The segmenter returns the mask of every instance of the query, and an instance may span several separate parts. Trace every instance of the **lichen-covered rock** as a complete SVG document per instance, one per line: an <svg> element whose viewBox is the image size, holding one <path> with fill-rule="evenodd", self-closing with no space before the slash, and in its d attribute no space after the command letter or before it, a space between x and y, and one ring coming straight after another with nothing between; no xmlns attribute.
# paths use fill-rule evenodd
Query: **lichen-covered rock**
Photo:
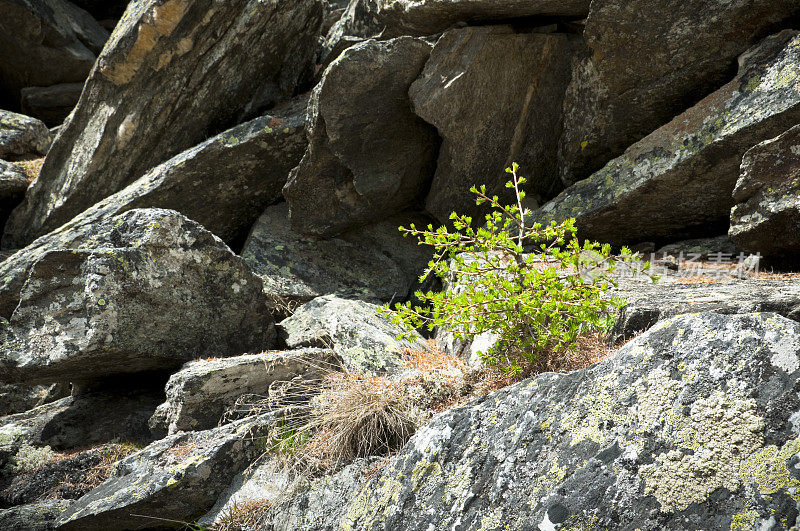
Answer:
<svg viewBox="0 0 800 531"><path fill-rule="evenodd" d="M289 348L314 347L330 348L340 356L346 369L351 372L367 374L383 374L396 371L402 367L403 353L406 349L427 350L426 342L416 334L407 340L399 341L396 336L403 331L394 326L383 316L378 314L379 306L362 301L351 300L330 296L316 298L302 306L291 316L280 323L281 334Z"/></svg>
<svg viewBox="0 0 800 531"><path fill-rule="evenodd" d="M611 294L627 301L609 335L612 341L627 339L640 332L648 329L659 321L681 314L713 311L722 314L737 314L753 312L773 312L796 321L800 321L800 283L792 280L763 280L759 279L737 280L725 280L713 283L668 283L668 277L657 283L632 281L621 279L618 286Z"/></svg>
<svg viewBox="0 0 800 531"><path fill-rule="evenodd" d="M161 164L122 190L99 202L59 228L39 238L0 264L0 315L9 317L19 299L19 293L32 265L46 252L69 248L84 248L96 240L103 221L134 208L162 208L175 210L196 221L218 237L232 243L242 236L242 232L249 229L265 207L279 198L289 172L301 158L307 143L304 133L305 98L301 97L263 116L230 129Z"/></svg>
<svg viewBox="0 0 800 531"><path fill-rule="evenodd" d="M535 16L550 16L583 17L589 12L589 0L446 0L369 0L370 9L380 21L387 26L387 33L394 35L399 34L430 35L443 31L458 23L470 23L512 19Z"/></svg>
<svg viewBox="0 0 800 531"><path fill-rule="evenodd" d="M211 517L225 515L225 509L243 501L271 501L272 505L263 517L263 528L279 531L292 531L300 529L314 529L318 531L331 531L338 530L340 521L349 501L358 493L367 481L370 469L380 466L381 458L359 459L336 472L304 483L292 484L279 474L273 471L274 463L267 463L252 474L225 499L226 504L216 512L208 515L198 522L202 525L210 525L214 522Z"/></svg>
<svg viewBox="0 0 800 531"><path fill-rule="evenodd" d="M77 104L83 89L84 83L64 83L46 87L26 87L21 90L21 108L23 112L41 120L49 126L57 126L61 125Z"/></svg>
<svg viewBox="0 0 800 531"><path fill-rule="evenodd" d="M156 442L117 463L111 477L101 485L73 503L58 521L58 528L64 530L91 531L151 529L155 521L138 515L190 523L209 510L234 477L253 462L264 451L262 438L273 424L274 418L270 413L260 416L247 418L215 429L177 434Z"/></svg>
<svg viewBox="0 0 800 531"><path fill-rule="evenodd" d="M386 41L369 40L347 49L327 69L311 96L308 120L309 147L298 167L294 169L282 193L291 206L292 228L299 233L322 236L332 236L359 225L381 220L408 208L419 198L434 171L438 140L434 129L411 111L408 95L408 88L420 73L430 53L431 45L421 39L402 37Z"/></svg>
<svg viewBox="0 0 800 531"><path fill-rule="evenodd" d="M86 382L101 379L114 374L175 368L192 359L213 356L225 356L268 349L274 345L275 329L262 290L262 283L225 244L198 224L173 211L156 209L135 209L100 223L91 249L67 249L48 252L36 261L22 290L19 304L3 329L3 351L0 355L0 378L15 383L38 383L54 381Z"/></svg>
<svg viewBox="0 0 800 531"><path fill-rule="evenodd" d="M234 0L222 2L211 0L137 0L130 5L98 59L73 115L58 135L37 180L7 225L4 246L17 248L62 225L93 204L127 186L155 166L214 134L292 96L312 75L316 36L322 17L321 0Z"/></svg>
<svg viewBox="0 0 800 531"><path fill-rule="evenodd" d="M658 2L647 0L593 0L583 34L588 46L584 56L575 62L572 81L565 101L564 132L560 142L560 158L562 178L568 185L587 177L636 142L729 80L738 56L784 21L784 27L795 27L787 20L800 13L800 7L795 0L669 0Z"/></svg>
<svg viewBox="0 0 800 531"><path fill-rule="evenodd" d="M736 203L731 212L729 235L737 244L748 251L770 256L795 255L800 249L800 126L795 126L774 139L768 140L751 148L743 157L740 176L733 191L733 199Z"/></svg>
<svg viewBox="0 0 800 531"><path fill-rule="evenodd" d="M796 68L800 50L800 33L787 30L766 39L741 57L739 71L735 79L662 127L630 147L626 152L589 178L570 187L536 213L539 221L558 220L575 217L581 236L614 244L656 239L691 237L698 232L708 234L708 228L726 227L732 204L731 193L738 176L742 155L752 146L766 139L772 138L800 120L800 80Z"/></svg>
<svg viewBox="0 0 800 531"><path fill-rule="evenodd" d="M23 168L17 164L0 160L0 224L4 223L11 211L15 207L20 203L29 184L28 178Z"/></svg>
<svg viewBox="0 0 800 531"><path fill-rule="evenodd" d="M84 82L109 34L86 12L67 0L1 0L0 5L0 47L3 51L0 61L0 100L5 99L15 106L19 104L20 89L31 86L49 86L60 83Z"/></svg>
<svg viewBox="0 0 800 531"><path fill-rule="evenodd" d="M56 522L63 512L65 512L71 502L67 500L51 500L42 502L0 510L0 528L10 531L51 531L55 529Z"/></svg>
<svg viewBox="0 0 800 531"><path fill-rule="evenodd" d="M608 360L571 374L544 374L436 416L348 505L341 529L546 529L737 529L786 528L796 523L800 481L797 465L800 448L796 424L800 409L796 386L800 371L800 324L773 314L722 315L707 313L677 317L663 322L625 346Z"/></svg>
<svg viewBox="0 0 800 531"><path fill-rule="evenodd" d="M25 412L0 418L0 470L7 461L23 444L38 447L45 446L65 450L118 440L126 442L148 443L153 439L146 423L163 399L163 393L150 390L117 389L116 392L100 391L60 399Z"/></svg>
<svg viewBox="0 0 800 531"><path fill-rule="evenodd" d="M151 430L163 430L171 435L178 431L203 430L217 426L223 419L224 412L236 403L237 399L244 395L268 396L272 385L276 383L316 379L339 366L338 356L331 350L308 348L290 351L245 355L222 359L198 360L187 363L182 369L171 376L166 387L166 402L160 405L149 423Z"/></svg>
<svg viewBox="0 0 800 531"><path fill-rule="evenodd" d="M431 257L431 250L418 245L412 238L403 238L397 226L413 223L423 227L430 221L426 216L414 214L401 214L327 240L305 238L291 230L288 215L288 204L283 203L268 208L255 224L244 246L241 256L247 264L263 280L265 293L277 302L297 304L307 302L316 297L331 294L379 301L404 300Z"/></svg>
<svg viewBox="0 0 800 531"><path fill-rule="evenodd" d="M24 155L38 154L43 155L47 153L52 140L47 126L41 121L32 117L8 111L0 110L0 159Z"/></svg>
<svg viewBox="0 0 800 531"><path fill-rule="evenodd" d="M513 161L520 164L522 174L529 177L526 192L531 196L552 197L562 189L556 159L558 138L561 131L561 110L563 97L570 75L569 67L573 40L564 34L518 33L508 26L469 27L448 31L437 41L421 76L412 84L409 92L415 113L436 127L442 141L435 174L426 201L426 209L444 223L453 211L478 218L485 209L476 206L472 186L486 185L488 195L499 195L507 204L513 200L513 192L504 186L509 177L504 171Z"/></svg>

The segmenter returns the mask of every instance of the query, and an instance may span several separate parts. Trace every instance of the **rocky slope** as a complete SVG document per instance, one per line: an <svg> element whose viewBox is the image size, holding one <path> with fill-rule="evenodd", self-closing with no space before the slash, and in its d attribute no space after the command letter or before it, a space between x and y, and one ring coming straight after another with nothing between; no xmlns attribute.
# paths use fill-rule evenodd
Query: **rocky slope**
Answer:
<svg viewBox="0 0 800 531"><path fill-rule="evenodd" d="M0 0L0 429L0 528L12 530L173 528L310 530L403 529L641 529L797 529L800 519L800 275L765 271L769 264L797 270L800 245L800 4L793 0L228 0L131 0ZM440 350L418 334L403 340L377 310L382 303L410 300L419 283L431 251L400 235L398 225L446 223L453 209L478 218L486 211L470 200L471 185L509 199L504 168L520 163L534 222L576 218L581 236L650 253L662 279L654 285L631 269L619 272L616 294L628 301L611 333L608 359L566 374L543 373L482 396L473 378L491 334L462 342L437 329ZM359 408L377 399L406 401L418 419L392 443L313 468L297 418L305 419L336 382L355 386ZM451 363L433 371L413 356Z"/></svg>

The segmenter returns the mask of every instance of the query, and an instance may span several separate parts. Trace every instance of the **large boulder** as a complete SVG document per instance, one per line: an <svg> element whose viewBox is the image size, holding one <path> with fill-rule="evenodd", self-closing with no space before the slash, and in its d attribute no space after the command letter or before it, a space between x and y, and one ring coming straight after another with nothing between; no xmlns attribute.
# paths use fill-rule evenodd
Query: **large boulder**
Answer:
<svg viewBox="0 0 800 531"><path fill-rule="evenodd" d="M705 312L711 311L722 314L736 314L754 312L773 312L796 321L800 321L800 284L795 280L766 280L758 279L721 281L717 282L668 282L669 277L665 277L659 283L621 279L619 285L611 294L627 301L610 333L611 340L615 342L629 338L640 332L648 329L659 321L681 314Z"/></svg>
<svg viewBox="0 0 800 531"><path fill-rule="evenodd" d="M3 351L0 355L0 379L18 383L36 383L53 381L90 382L115 374L176 368L188 360L212 356L226 356L267 349L274 345L275 329L262 290L262 283L226 245L198 224L173 211L154 209L136 209L107 220L91 249L67 249L48 252L36 261L22 290L20 301L9 321L3 323Z"/></svg>
<svg viewBox="0 0 800 531"><path fill-rule="evenodd" d="M408 96L408 88L420 73L432 47L421 39L402 37L386 41L369 40L345 50L328 68L312 94L308 120L309 149L284 188L284 196L291 206L292 228L299 233L322 236L332 236L349 228L383 219L407 208L419 199L433 173L438 142L434 129L412 113Z"/></svg>
<svg viewBox="0 0 800 531"><path fill-rule="evenodd" d="M383 26L375 18L368 4L369 0L350 0L340 17L327 32L323 42L320 57L321 64L326 67L341 54L344 50L352 45L369 38L377 37L382 32Z"/></svg>
<svg viewBox="0 0 800 531"><path fill-rule="evenodd" d="M478 401L440 414L409 441L397 456L352 499L337 529L484 529L770 529L794 524L798 516L796 501L800 476L797 466L800 443L795 426L800 410L796 384L800 375L800 324L773 314L722 315L706 313L678 317L662 322L618 351L609 359L572 374L544 374L501 390ZM319 529L316 520L304 528Z"/></svg>
<svg viewBox="0 0 800 531"><path fill-rule="evenodd" d="M742 156L753 145L776 136L800 120L800 81L796 68L800 33L788 30L768 38L742 56L740 68L735 79L662 127L637 143L590 178L571 186L535 214L539 221L560 220L575 217L582 236L614 244L686 237L726 227L733 201L730 196L738 177Z"/></svg>
<svg viewBox="0 0 800 531"><path fill-rule="evenodd" d="M317 298L302 306L291 316L280 323L282 337L289 349L309 347L330 348L339 356L345 369L350 372L369 375L378 375L396 372L403 368L404 353L408 350L427 351L428 346L424 339L414 332L408 339L398 340L398 334L405 331L391 324L385 316L379 313L380 307L367 302L340 298L335 296L326 296Z"/></svg>
<svg viewBox="0 0 800 531"><path fill-rule="evenodd" d="M583 34L588 45L584 56L575 62L573 78L564 106L564 130L560 147L561 176L567 186L587 177L639 140L729 80L738 56L765 36L778 24L800 13L800 5L794 0L670 0L659 2L648 0L593 0Z"/></svg>
<svg viewBox="0 0 800 531"><path fill-rule="evenodd" d="M232 479L254 461L263 451L263 439L274 422L274 417L270 414L247 418L215 429L177 434L158 441L117 463L110 478L74 503L60 516L57 529L78 531L133 530L161 527L164 521L192 522L211 508L220 494L230 485Z"/></svg>
<svg viewBox="0 0 800 531"><path fill-rule="evenodd" d="M475 205L475 195L469 191L472 186L486 185L488 195L500 195L507 203L513 201L513 192L505 187L508 177L504 170L514 162L519 163L525 176L529 177L526 190L531 197L540 196L551 198L562 189L556 160L558 139L562 129L561 110L564 93L570 76L570 57L574 41L564 34L517 33L508 25L466 28L448 31L437 41L421 76L412 85L409 92L415 113L436 127L442 140L436 171L426 202L426 209L444 223L452 211L476 217L483 210Z"/></svg>
<svg viewBox="0 0 800 531"><path fill-rule="evenodd" d="M55 527L55 523L60 515L66 510L70 503L68 500L50 500L47 501L0 510L0 528L11 531L52 531Z"/></svg>
<svg viewBox="0 0 800 531"><path fill-rule="evenodd" d="M166 387L166 402L160 405L149 422L151 430L173 434L178 431L200 430L213 428L224 420L224 414L236 404L237 399L245 395L268 396L272 385L276 383L319 379L323 375L339 366L338 356L331 350L310 348L283 352L269 352L218 359L197 360L186 364L182 369L171 376Z"/></svg>
<svg viewBox="0 0 800 531"><path fill-rule="evenodd" d="M26 155L43 155L47 153L52 141L48 128L42 121L32 117L8 111L0 110L0 159L6 159Z"/></svg>
<svg viewBox="0 0 800 531"><path fill-rule="evenodd" d="M106 228L105 220L135 208L161 208L175 210L196 221L231 245L238 243L266 206L279 198L289 172L301 158L307 143L304 134L304 120L305 98L299 98L265 115L230 129L161 164L122 190L97 203L57 229L39 238L0 264L0 314L8 318L18 302L20 291L31 267L44 253L60 249L85 247L102 236L97 235Z"/></svg>
<svg viewBox="0 0 800 531"><path fill-rule="evenodd" d="M234 0L223 2L208 0L138 0L130 6L99 58L71 118L58 135L38 178L6 227L5 247L17 248L60 226L90 206L130 184L159 163L230 126L292 96L312 76L315 38L322 16L321 0Z"/></svg>
<svg viewBox="0 0 800 531"><path fill-rule="evenodd" d="M30 184L27 176L24 170L20 165L2 160L0 160L0 226L4 223L10 213L22 200L25 192Z"/></svg>
<svg viewBox="0 0 800 531"><path fill-rule="evenodd" d="M734 206L731 211L729 236L740 246L748 251L774 256L795 255L800 249L800 126L795 126L776 138L764 142L750 149L743 158L740 175L733 192Z"/></svg>
<svg viewBox="0 0 800 531"><path fill-rule="evenodd" d="M254 226L244 246L241 257L264 282L264 291L277 306L304 303L318 296L334 294L356 298L381 301L404 300L431 257L431 251L410 238L403 238L397 226L415 223L421 227L429 223L426 216L411 214L402 214L343 234L339 237L323 240L302 237L291 230L288 217L288 204L282 203L266 209Z"/></svg>
<svg viewBox="0 0 800 531"><path fill-rule="evenodd" d="M369 0L370 9L381 22L386 25L388 34L431 35L442 31L458 23L468 23L493 21L536 16L584 17L589 11L590 0L449 0Z"/></svg>
<svg viewBox="0 0 800 531"><path fill-rule="evenodd" d="M66 0L1 0L0 5L0 47L3 51L0 61L0 101L4 99L15 107L19 104L20 92L22 88L30 86L48 86L60 83L84 82L109 35L90 14Z"/></svg>
<svg viewBox="0 0 800 531"><path fill-rule="evenodd" d="M41 120L52 127L61 125L77 104L83 89L84 83L64 83L46 87L26 87L21 90L21 111Z"/></svg>

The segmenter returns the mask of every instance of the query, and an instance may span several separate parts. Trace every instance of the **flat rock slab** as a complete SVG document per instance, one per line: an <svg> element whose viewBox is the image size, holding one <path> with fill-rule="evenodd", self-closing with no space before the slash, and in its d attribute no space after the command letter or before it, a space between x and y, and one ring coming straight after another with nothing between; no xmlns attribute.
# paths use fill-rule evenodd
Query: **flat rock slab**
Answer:
<svg viewBox="0 0 800 531"><path fill-rule="evenodd" d="M175 210L196 221L217 236L228 242L238 239L250 228L267 205L279 199L290 170L298 163L306 147L304 118L306 97L298 97L265 115L225 131L157 166L122 190L97 203L62 226L36 240L0 264L0 315L9 317L18 303L20 291L34 263L45 253L56 250L91 247L97 238L97 225L114 216L135 208L162 208Z"/></svg>
<svg viewBox="0 0 800 531"><path fill-rule="evenodd" d="M419 199L433 174L438 140L434 129L411 111L408 88L421 72L431 50L431 45L418 38L402 37L385 41L369 40L348 48L328 67L312 93L308 116L309 147L298 167L292 173L282 193L291 207L292 229L302 234L330 237L360 225L381 220L409 208Z"/></svg>
<svg viewBox="0 0 800 531"><path fill-rule="evenodd" d="M305 303L318 296L333 294L356 298L384 301L405 299L432 256L430 250L417 244L412 238L403 238L398 229L399 225L408 226L411 222L423 227L431 221L428 217L418 214L401 214L327 240L303 237L290 229L288 203L268 207L253 227L241 254L245 262L263 280L265 293L279 305Z"/></svg>
<svg viewBox="0 0 800 531"><path fill-rule="evenodd" d="M506 205L514 200L513 194L505 185L509 177L504 170L516 161L529 181L525 189L529 196L551 198L562 189L557 166L557 146L562 126L562 101L570 76L570 63L576 40L565 34L516 33L509 25L467 28L448 31L437 41L421 75L411 86L409 92L415 113L436 127L442 141L434 177L426 201L426 209L444 224L453 211L480 219L487 209L476 206L471 187L486 185L488 196L499 195Z"/></svg>
<svg viewBox="0 0 800 531"><path fill-rule="evenodd" d="M399 341L397 336L402 330L394 326L385 318L378 314L379 306L367 302L345 299L334 296L326 296L317 298L302 306L291 316L280 323L281 333L285 342L289 348L314 347L329 348L333 350L341 357L344 367L351 372L371 375L395 372L402 368L404 350L409 349L427 351L427 344L418 334L407 340Z"/></svg>
<svg viewBox="0 0 800 531"><path fill-rule="evenodd" d="M36 154L43 155L47 153L52 141L48 128L42 121L32 117L8 111L0 110L0 160L18 156Z"/></svg>
<svg viewBox="0 0 800 531"><path fill-rule="evenodd" d="M791 256L800 251L800 126L795 126L779 136L755 146L746 153L742 161L741 174L732 193L736 204L731 211L731 223L729 234L734 241L746 250L769 256Z"/></svg>
<svg viewBox="0 0 800 531"><path fill-rule="evenodd" d="M690 237L698 231L707 233L709 227L726 225L733 202L731 195L738 176L742 156L752 146L766 139L772 138L800 120L800 80L795 71L800 34L787 30L765 40L742 56L739 72L735 79L667 124L632 146L620 157L612 161L590 178L573 185L533 215L539 221L562 220L574 217L581 237L613 244L633 243L644 240Z"/></svg>
<svg viewBox="0 0 800 531"><path fill-rule="evenodd" d="M0 11L3 15L0 25L0 49L5 50L0 59L0 93L15 104L19 104L20 90L25 87L36 86L40 87L64 83L85 81L109 35L90 14L66 0L1 0Z"/></svg>
<svg viewBox="0 0 800 531"><path fill-rule="evenodd" d="M445 30L459 22L477 23L483 21L490 21L537 16L585 17L589 10L589 0L506 0L502 1L492 0L367 0L370 9L380 21L386 25L388 34L431 35Z"/></svg>
<svg viewBox="0 0 800 531"><path fill-rule="evenodd" d="M220 359L191 361L170 377L166 387L167 400L159 406L149 423L152 430L164 430L170 434L181 431L209 429L218 425L227 409L235 405L237 399L244 395L268 396L272 385L276 383L317 379L340 366L338 356L331 350L308 348L299 350L246 355Z"/></svg>
<svg viewBox="0 0 800 531"><path fill-rule="evenodd" d="M149 529L156 525L151 517L188 522L192 522L211 508L219 495L230 485L232 479L255 460L263 451L263 438L274 422L274 417L270 414L240 420L228 425L210 430L177 434L158 441L117 463L111 478L72 504L58 521L58 529L82 531L130 530Z"/></svg>
<svg viewBox="0 0 800 531"><path fill-rule="evenodd" d="M35 185L7 225L4 246L18 248L65 223L92 205L120 190L165 160L295 94L298 87L311 79L317 32L323 15L320 0L234 0L222 2L211 0L137 0L125 13L99 58L72 116L57 137Z"/></svg>
<svg viewBox="0 0 800 531"><path fill-rule="evenodd" d="M563 181L568 185L588 177L633 144L667 122L728 81L736 66L736 58L776 28L792 28L791 17L800 15L800 7L795 0L669 0L658 2L647 0L593 0L582 32L587 45L585 53L574 64L572 80L565 101L563 134L560 140L559 159Z"/></svg>
<svg viewBox="0 0 800 531"><path fill-rule="evenodd" d="M56 381L85 382L100 380L114 374L175 368L192 359L213 356L225 356L268 349L274 346L275 331L260 281L225 244L198 224L173 211L156 209L135 209L98 224L94 249L70 249L48 252L36 261L22 290L20 301L9 321L3 324L3 351L0 355L0 378L10 382L31 384Z"/></svg>
<svg viewBox="0 0 800 531"><path fill-rule="evenodd" d="M773 314L724 315L705 313L677 317L662 322L605 360L586 369L567 374L544 374L501 390L475 402L440 414L418 432L391 462L350 501L339 527L352 530L481 528L485 530L578 528L615 529L687 529L772 528L782 521L792 524L799 514L795 503L800 476L797 466L800 443L794 423L800 409L796 383L800 375L800 324ZM316 521L304 528L316 529Z"/></svg>
<svg viewBox="0 0 800 531"><path fill-rule="evenodd" d="M800 321L800 283L792 280L751 280L724 281L717 283L663 283L620 281L620 285L611 293L627 301L610 333L611 341L627 339L640 332L648 329L659 321L678 315L711 311L722 314L738 314L754 312L773 312L796 321Z"/></svg>

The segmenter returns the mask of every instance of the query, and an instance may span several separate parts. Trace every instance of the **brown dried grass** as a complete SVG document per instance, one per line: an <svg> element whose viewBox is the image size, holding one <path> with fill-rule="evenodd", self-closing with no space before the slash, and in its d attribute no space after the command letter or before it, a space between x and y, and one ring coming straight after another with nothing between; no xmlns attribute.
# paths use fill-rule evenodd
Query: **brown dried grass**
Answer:
<svg viewBox="0 0 800 531"><path fill-rule="evenodd" d="M219 521L214 524L210 529L213 531L242 531L248 529L258 529L262 527L264 518L268 513L272 506L271 502L267 500L252 500L240 504L235 504L220 517Z"/></svg>

